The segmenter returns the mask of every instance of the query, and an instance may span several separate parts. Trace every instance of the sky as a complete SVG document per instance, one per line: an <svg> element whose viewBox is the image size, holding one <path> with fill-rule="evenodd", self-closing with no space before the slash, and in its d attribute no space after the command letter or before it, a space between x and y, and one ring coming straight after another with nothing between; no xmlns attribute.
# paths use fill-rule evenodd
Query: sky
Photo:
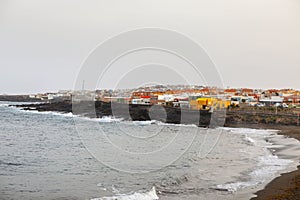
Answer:
<svg viewBox="0 0 300 200"><path fill-rule="evenodd" d="M221 78L224 87L281 88L291 88L300 89L299 73L300 69L300 2L296 0L222 0L153 0L149 1L133 0L34 0L0 0L0 94L23 94L56 91L63 89L74 89L83 65L93 50L108 39L130 30L152 27L175 31L190 38L202 47L214 64ZM155 77L156 79L149 78L148 82L169 84L180 83L182 72L175 74L167 72L168 67L161 65L152 66L153 70L148 69L149 58L146 63L135 72L126 77L126 73L114 76L108 74L103 80L98 80L97 85L89 85L89 80L84 80L87 88L112 88L119 84L124 88L142 84L146 77ZM147 54L142 55L135 54L129 63L125 58L122 63L115 64L114 68L117 72L123 65L130 65L135 59L154 56L158 52ZM185 71L184 63L175 69ZM198 78L192 77L186 77L185 79L193 80ZM163 76L155 76L154 70ZM174 58L169 64L174 64ZM124 82L119 80L125 77ZM167 55L164 59L169 61ZM132 82L135 78L136 84Z"/></svg>

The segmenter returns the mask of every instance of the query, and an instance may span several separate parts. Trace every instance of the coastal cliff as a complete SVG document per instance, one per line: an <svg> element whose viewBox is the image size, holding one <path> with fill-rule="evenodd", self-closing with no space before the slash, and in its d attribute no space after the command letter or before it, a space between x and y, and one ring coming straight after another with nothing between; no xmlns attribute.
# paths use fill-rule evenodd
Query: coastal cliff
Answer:
<svg viewBox="0 0 300 200"><path fill-rule="evenodd" d="M133 105L113 103L100 101L92 102L79 102L74 105L73 106L71 101L62 101L58 102L35 104L16 105L25 110L48 111L63 112L76 114L93 118L100 118L106 116L113 116L123 118L126 120L137 120L142 121L154 119L160 121L171 123L196 124L196 125L205 126L209 124L211 116L208 111L189 110L170 107L163 107L167 115L165 120L161 113L160 113L149 115L151 106L147 105ZM245 124L263 124L290 125L295 126L299 125L299 114L296 112L281 110L275 112L265 109L258 109L250 108L248 109L231 109L226 111L225 122L224 126L233 126ZM194 120L201 117L200 121ZM224 118L224 116L220 116L220 118ZM75 105L75 109L73 109Z"/></svg>

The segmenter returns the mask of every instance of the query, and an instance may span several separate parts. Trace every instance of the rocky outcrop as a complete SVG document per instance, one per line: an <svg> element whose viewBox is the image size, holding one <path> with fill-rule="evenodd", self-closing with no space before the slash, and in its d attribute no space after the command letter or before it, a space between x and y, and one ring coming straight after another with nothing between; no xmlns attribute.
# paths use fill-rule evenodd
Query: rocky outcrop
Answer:
<svg viewBox="0 0 300 200"><path fill-rule="evenodd" d="M25 110L49 111L64 112L71 112L76 115L84 116L92 118L100 118L106 116L113 116L117 118L122 118L125 120L137 120L141 121L150 120L155 120L170 123L181 124L195 124L199 126L207 126L213 124L217 126L234 126L240 124L266 124L289 125L295 125L299 124L299 118L296 114L283 112L276 113L272 113L263 110L259 111L235 110L230 110L225 113L217 112L217 111L212 114L207 111L192 110L170 107L143 105L133 105L114 103L110 103L99 101L85 101L77 102L72 104L72 101L63 101L57 102L36 104L16 105L20 107Z"/></svg>
<svg viewBox="0 0 300 200"><path fill-rule="evenodd" d="M72 103L71 101L63 101L61 102L45 103L37 104L16 105L25 110L47 111L66 112L71 112L76 115L84 116L92 118L100 118L106 116L113 116L117 118L122 118L126 120L140 121L151 120L155 120L164 122L168 123L183 124L195 124L199 126L208 126L210 122L211 114L207 111L202 111L183 109L171 107L155 106L154 105L155 109L151 109L154 107L149 105L136 105L128 104L110 103L99 101L94 102L88 101L84 101Z"/></svg>

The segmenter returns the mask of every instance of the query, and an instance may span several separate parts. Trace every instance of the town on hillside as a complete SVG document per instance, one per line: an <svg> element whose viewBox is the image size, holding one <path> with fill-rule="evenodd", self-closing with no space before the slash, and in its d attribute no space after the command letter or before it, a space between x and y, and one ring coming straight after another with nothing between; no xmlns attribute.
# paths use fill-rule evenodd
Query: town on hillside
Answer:
<svg viewBox="0 0 300 200"><path fill-rule="evenodd" d="M46 101L54 101L71 100L74 95L88 96L95 101L112 102L127 104L152 105L159 105L202 110L239 107L269 107L292 108L300 107L300 91L292 89L269 89L265 90L261 89L237 88L233 88L221 89L216 87L194 86L187 86L183 85L169 86L156 85L156 86L141 87L136 89L99 90L92 91L88 90L73 91L71 90L62 90L56 93L34 94L27 96L31 99Z"/></svg>

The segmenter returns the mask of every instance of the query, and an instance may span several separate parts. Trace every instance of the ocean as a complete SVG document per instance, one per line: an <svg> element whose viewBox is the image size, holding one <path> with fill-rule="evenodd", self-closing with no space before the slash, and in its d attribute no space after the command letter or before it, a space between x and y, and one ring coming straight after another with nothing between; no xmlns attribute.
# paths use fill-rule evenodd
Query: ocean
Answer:
<svg viewBox="0 0 300 200"><path fill-rule="evenodd" d="M10 102L1 102L0 107L0 140L1 144L0 159L0 199L23 199L67 200L88 199L100 200L108 199L152 200L159 199L166 200L173 199L177 200L182 199L250 199L256 191L260 190L269 182L281 173L295 170L299 162L300 145L297 140L278 135L276 130L237 128L216 128L212 129L200 128L192 125L168 124L156 121L134 122L108 117L100 119L91 119L62 113L23 111L14 107L9 107Z"/></svg>

